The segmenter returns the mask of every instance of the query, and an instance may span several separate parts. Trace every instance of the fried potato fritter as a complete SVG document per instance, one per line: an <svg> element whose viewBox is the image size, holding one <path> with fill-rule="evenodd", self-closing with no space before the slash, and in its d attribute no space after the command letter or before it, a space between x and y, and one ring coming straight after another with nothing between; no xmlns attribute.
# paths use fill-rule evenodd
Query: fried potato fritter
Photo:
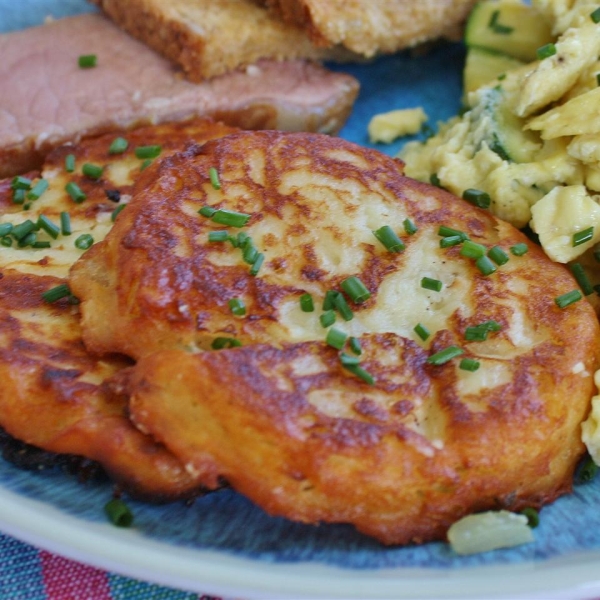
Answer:
<svg viewBox="0 0 600 600"><path fill-rule="evenodd" d="M388 544L440 539L450 524L464 514L488 508L539 506L570 490L573 470L583 451L580 428L594 392L593 373L598 367L599 326L592 307L584 300L560 309L555 299L578 288L566 268L553 263L520 232L489 213L442 190L404 177L401 162L341 140L312 134L243 131L170 156L146 170L129 205L105 240L88 251L71 269L72 290L81 300L85 343L97 353L120 352L139 360L125 376L132 420L171 450L206 487L215 486L220 475L270 513L306 522L346 522ZM386 225L398 236L391 251L379 240ZM300 300L310 293L316 310L306 313ZM523 256L510 251L518 244L527 247ZM349 278L358 288L358 297L348 287Z"/></svg>
<svg viewBox="0 0 600 600"><path fill-rule="evenodd" d="M108 151L115 134L56 149L48 158L42 172L27 174L33 186L40 180L48 182L48 187L38 199L15 204L10 180L0 182L0 224L19 226L28 220L38 225L41 214L59 228L62 213L69 213L72 233L58 232L55 239L43 228L35 228L36 241L49 242L49 248L19 243L9 235L1 239L12 244L0 249L0 376L3 382L0 392L0 426L10 435L26 443L51 452L81 456L98 462L115 482L132 495L158 502L196 495L202 490L201 484L168 449L134 427L127 416L127 398L105 382L131 363L126 357L114 355L99 358L89 354L82 342L78 304L69 295L51 304L43 299L43 294L65 283L69 268L86 250L74 243L80 235L91 235L96 242L101 241L113 224L112 214L116 207L126 205L143 161L135 156L135 148L151 144L161 146L163 155L184 146L187 139L200 141L235 131L219 124L203 120L183 124L144 128L125 134L130 148L122 154L112 156ZM64 188L70 182L76 182L88 198L76 203ZM81 174L84 163L102 166L103 172L98 180ZM65 170L65 158L73 154L75 169L72 174Z"/></svg>

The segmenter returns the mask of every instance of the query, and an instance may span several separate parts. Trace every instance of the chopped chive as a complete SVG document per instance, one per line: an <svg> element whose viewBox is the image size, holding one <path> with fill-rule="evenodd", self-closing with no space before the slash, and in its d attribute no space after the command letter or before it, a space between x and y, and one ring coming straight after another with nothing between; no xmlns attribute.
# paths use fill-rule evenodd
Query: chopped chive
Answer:
<svg viewBox="0 0 600 600"><path fill-rule="evenodd" d="M15 204L24 204L27 192L27 190L23 189L15 189L14 191L13 189L12 202Z"/></svg>
<svg viewBox="0 0 600 600"><path fill-rule="evenodd" d="M250 269L250 275L255 276L257 275L260 269L261 268L265 258L263 253L259 253L256 257L256 258Z"/></svg>
<svg viewBox="0 0 600 600"><path fill-rule="evenodd" d="M362 303L369 299L371 295L369 291L359 278L354 276L352 276L340 282L342 288L354 303Z"/></svg>
<svg viewBox="0 0 600 600"><path fill-rule="evenodd" d="M134 517L130 509L122 499L118 498L113 498L104 506L105 513L112 524L118 527L127 528L133 524Z"/></svg>
<svg viewBox="0 0 600 600"><path fill-rule="evenodd" d="M258 256L258 251L250 239L244 246L243 251L243 260L247 263L253 265Z"/></svg>
<svg viewBox="0 0 600 600"><path fill-rule="evenodd" d="M94 54L90 54L88 55L80 55L78 58L78 66L83 69L92 68L97 66L97 56Z"/></svg>
<svg viewBox="0 0 600 600"><path fill-rule="evenodd" d="M11 232L13 228L13 224L11 223L3 223L1 224L0 225L0 237L3 237L11 233Z"/></svg>
<svg viewBox="0 0 600 600"><path fill-rule="evenodd" d="M127 149L129 144L125 138L121 137L116 137L111 143L108 151L110 155L116 154L120 154L124 153Z"/></svg>
<svg viewBox="0 0 600 600"><path fill-rule="evenodd" d="M53 223L49 218L44 215L39 215L37 222L38 227L42 229L48 233L53 239L57 238L60 232L60 227Z"/></svg>
<svg viewBox="0 0 600 600"><path fill-rule="evenodd" d="M7 236L4 236L0 238L0 245L4 246L5 247L11 247L13 243L13 241L11 237Z"/></svg>
<svg viewBox="0 0 600 600"><path fill-rule="evenodd" d="M60 213L61 229L61 233L66 236L72 233L71 227L70 214L64 211Z"/></svg>
<svg viewBox="0 0 600 600"><path fill-rule="evenodd" d="M11 189L15 190L19 189L28 190L31 188L32 183L31 179L21 176L15 176L11 182Z"/></svg>
<svg viewBox="0 0 600 600"><path fill-rule="evenodd" d="M152 159L148 158L143 161L140 166L140 172L144 171L147 168L153 163Z"/></svg>
<svg viewBox="0 0 600 600"><path fill-rule="evenodd" d="M250 236L247 233L243 232L239 232L236 237L236 244L233 245L237 247L238 247L243 249L250 240Z"/></svg>
<svg viewBox="0 0 600 600"><path fill-rule="evenodd" d="M42 178L33 187L27 194L27 199L31 200L35 200L39 199L42 194L48 189L49 185L48 181Z"/></svg>
<svg viewBox="0 0 600 600"><path fill-rule="evenodd" d="M41 249L48 248L52 247L50 241L44 240L40 240L42 241L35 241L29 245L35 249Z"/></svg>
<svg viewBox="0 0 600 600"><path fill-rule="evenodd" d="M499 246L493 246L488 252L488 257L499 266L501 266L505 264L509 261L509 257L503 249Z"/></svg>
<svg viewBox="0 0 600 600"><path fill-rule="evenodd" d="M241 347L242 343L238 339L230 337L217 337L212 342L210 347L214 350L218 350L226 348Z"/></svg>
<svg viewBox="0 0 600 600"><path fill-rule="evenodd" d="M488 26L494 33L502 35L507 35L511 33L515 28L498 23L498 20L500 12L501 11L497 10L492 13L490 21L488 24Z"/></svg>
<svg viewBox="0 0 600 600"><path fill-rule="evenodd" d="M81 203L86 200L87 196L80 188L77 184L73 182L69 182L65 187L65 189L69 195L70 195L74 202Z"/></svg>
<svg viewBox="0 0 600 600"><path fill-rule="evenodd" d="M590 15L590 17L593 22L597 24L600 23L600 8L596 8Z"/></svg>
<svg viewBox="0 0 600 600"><path fill-rule="evenodd" d="M32 232L36 229L36 225L29 219L28 219L17 225L13 226L11 234L18 242L23 239Z"/></svg>
<svg viewBox="0 0 600 600"><path fill-rule="evenodd" d="M42 299L46 302L53 303L63 298L70 296L71 292L69 286L66 284L61 284L48 290L42 294Z"/></svg>
<svg viewBox="0 0 600 600"><path fill-rule="evenodd" d="M574 233L572 237L572 246L575 247L585 243L589 241L593 238L594 232L594 227L592 226L581 231Z"/></svg>
<svg viewBox="0 0 600 600"><path fill-rule="evenodd" d="M75 156L74 154L70 154L65 157L65 170L68 172L74 172L75 170Z"/></svg>
<svg viewBox="0 0 600 600"><path fill-rule="evenodd" d="M348 305L346 300L342 293L338 293L334 299L334 307L339 313L345 321L349 321L353 319L353 312Z"/></svg>
<svg viewBox="0 0 600 600"><path fill-rule="evenodd" d="M452 345L430 356L427 360L428 363L433 365L438 366L442 365L448 362L452 359L464 353L464 350L454 345Z"/></svg>
<svg viewBox="0 0 600 600"><path fill-rule="evenodd" d="M431 334L427 327L420 323L418 323L414 328L413 330L418 336L422 341L426 341L430 336Z"/></svg>
<svg viewBox="0 0 600 600"><path fill-rule="evenodd" d="M430 177L430 183L435 186L441 188L441 181L438 176L437 173L433 173Z"/></svg>
<svg viewBox="0 0 600 600"><path fill-rule="evenodd" d="M375 381L374 377L364 369L358 365L346 364L342 363L343 367L353 374L361 379L370 385L374 385Z"/></svg>
<svg viewBox="0 0 600 600"><path fill-rule="evenodd" d="M480 272L485 276L490 275L497 271L497 268L492 261L487 256L483 256L478 258L475 263Z"/></svg>
<svg viewBox="0 0 600 600"><path fill-rule="evenodd" d="M32 231L18 241L18 243L19 247L23 247L32 246L36 243L37 239L37 233L34 231Z"/></svg>
<svg viewBox="0 0 600 600"><path fill-rule="evenodd" d="M574 482L577 486L591 482L596 476L598 472L598 466L590 455L586 455L579 463L577 466L574 477Z"/></svg>
<svg viewBox="0 0 600 600"><path fill-rule="evenodd" d="M522 256L528 252L528 247L526 243L520 243L513 245L510 249L510 251L513 255L518 256Z"/></svg>
<svg viewBox="0 0 600 600"><path fill-rule="evenodd" d="M438 235L442 237L460 236L463 241L466 241L470 239L468 235L464 232L445 226L440 226L438 230Z"/></svg>
<svg viewBox="0 0 600 600"><path fill-rule="evenodd" d="M583 296L579 290L573 290L555 298L555 303L559 308L563 309L572 304L582 299Z"/></svg>
<svg viewBox="0 0 600 600"><path fill-rule="evenodd" d="M228 226L237 227L242 227L246 225L251 217L251 215L244 213L224 209L220 209L212 213L211 220L216 223Z"/></svg>
<svg viewBox="0 0 600 600"><path fill-rule="evenodd" d="M467 371L474 372L478 370L480 366L480 362L476 360L468 358L463 358L459 364L459 369Z"/></svg>
<svg viewBox="0 0 600 600"><path fill-rule="evenodd" d="M535 528L539 525L540 521L539 514L535 508L531 507L526 507L528 508L523 509L520 514L524 515L527 519L527 523L530 528Z"/></svg>
<svg viewBox="0 0 600 600"><path fill-rule="evenodd" d="M353 336L349 338L349 345L352 352L357 355L361 355L362 354L362 350L361 343L359 339L359 338Z"/></svg>
<svg viewBox="0 0 600 600"><path fill-rule="evenodd" d="M237 316L244 316L246 313L246 307L244 301L240 298L235 297L229 300L228 305L232 313Z"/></svg>
<svg viewBox="0 0 600 600"><path fill-rule="evenodd" d="M208 237L208 242L224 242L228 241L230 237L228 231L224 230L217 231L213 231L209 232Z"/></svg>
<svg viewBox="0 0 600 600"><path fill-rule="evenodd" d="M331 310L335 308L335 299L339 294L339 292L334 290L327 290L324 298L322 306L322 310L325 311Z"/></svg>
<svg viewBox="0 0 600 600"><path fill-rule="evenodd" d="M83 175L92 179L98 179L102 176L104 168L100 166L89 163L85 163L82 167L82 171Z"/></svg>
<svg viewBox="0 0 600 600"><path fill-rule="evenodd" d="M496 332L501 330L501 325L495 321L488 321L475 326L470 326L466 328L464 336L465 340L470 341L484 341L487 339L489 332L494 331Z"/></svg>
<svg viewBox="0 0 600 600"><path fill-rule="evenodd" d="M139 146L135 148L135 156L140 159L152 159L158 157L162 151L162 147L159 145L149 145L145 146Z"/></svg>
<svg viewBox="0 0 600 600"><path fill-rule="evenodd" d="M344 367L352 367L360 365L360 359L358 356L354 356L343 352L340 355L340 361Z"/></svg>
<svg viewBox="0 0 600 600"><path fill-rule="evenodd" d="M473 259L479 259L485 256L486 252L486 247L480 244L473 242L469 240L465 240L461 248L460 252L461 256Z"/></svg>
<svg viewBox="0 0 600 600"><path fill-rule="evenodd" d="M436 279L431 278L427 277L423 277L421 280L421 286L422 288L438 292L442 290L443 284L442 282Z"/></svg>
<svg viewBox="0 0 600 600"><path fill-rule="evenodd" d="M397 235L390 226L386 225L372 232L376 238L383 244L385 248L391 252L400 252L405 249L405 245L401 239Z"/></svg>
<svg viewBox="0 0 600 600"><path fill-rule="evenodd" d="M585 271L583 266L579 263L574 263L570 265L570 269L581 289L586 296L592 294L594 290L593 286L590 281Z"/></svg>
<svg viewBox="0 0 600 600"><path fill-rule="evenodd" d="M302 312L314 312L314 304L313 299L311 294L305 293L300 296L300 305Z"/></svg>
<svg viewBox="0 0 600 600"><path fill-rule="evenodd" d="M209 170L209 176L212 187L216 190L220 190L221 189L221 185L219 175L217 169L214 167L210 167Z"/></svg>
<svg viewBox="0 0 600 600"><path fill-rule="evenodd" d="M87 250L93 245L94 241L92 235L88 234L82 234L76 238L74 243L75 247L81 250Z"/></svg>
<svg viewBox="0 0 600 600"><path fill-rule="evenodd" d="M549 43L539 47L536 51L536 55L539 60L542 60L550 57L556 54L557 51L554 43Z"/></svg>
<svg viewBox="0 0 600 600"><path fill-rule="evenodd" d="M320 315L319 319L322 327L326 328L334 324L336 320L336 316L334 310L328 310Z"/></svg>
<svg viewBox="0 0 600 600"><path fill-rule="evenodd" d="M203 206L203 207L199 209L198 213L203 216L210 218L217 212L217 209L215 209L209 206Z"/></svg>
<svg viewBox="0 0 600 600"><path fill-rule="evenodd" d="M454 236L449 236L441 238L440 243L440 248L446 248L461 244L464 240L462 236L458 235L452 235Z"/></svg>
<svg viewBox="0 0 600 600"><path fill-rule="evenodd" d="M488 209L490 205L491 201L490 196L486 192L473 188L469 188L464 191L462 196L465 200L474 205L480 208Z"/></svg>
<svg viewBox="0 0 600 600"><path fill-rule="evenodd" d="M405 231L408 235L412 235L416 233L418 229L414 223L408 218L403 221L403 226Z"/></svg>
<svg viewBox="0 0 600 600"><path fill-rule="evenodd" d="M123 209L125 208L126 204L121 204L115 208L111 213L111 222L115 222L117 218Z"/></svg>
<svg viewBox="0 0 600 600"><path fill-rule="evenodd" d="M340 330L332 326L327 332L326 341L327 344L339 350L341 350L345 344L347 339L347 334Z"/></svg>

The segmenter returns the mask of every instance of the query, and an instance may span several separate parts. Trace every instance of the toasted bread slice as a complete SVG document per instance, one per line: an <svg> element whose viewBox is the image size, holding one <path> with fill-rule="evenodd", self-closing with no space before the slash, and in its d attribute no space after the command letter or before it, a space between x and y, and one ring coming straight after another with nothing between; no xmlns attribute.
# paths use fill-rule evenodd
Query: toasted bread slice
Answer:
<svg viewBox="0 0 600 600"><path fill-rule="evenodd" d="M304 28L317 46L327 48L340 45L358 54L370 57L379 53L389 53L440 37L456 37L460 26L477 0L269 0L263 0L279 13L286 22Z"/></svg>
<svg viewBox="0 0 600 600"><path fill-rule="evenodd" d="M188 78L193 81L199 82L253 63L264 58L280 60L297 58L316 59L350 58L350 53L337 49L320 48L314 45L301 27L286 24L252 0L229 0L217 2L213 0L136 0L92 0L114 21L131 34L182 67Z"/></svg>

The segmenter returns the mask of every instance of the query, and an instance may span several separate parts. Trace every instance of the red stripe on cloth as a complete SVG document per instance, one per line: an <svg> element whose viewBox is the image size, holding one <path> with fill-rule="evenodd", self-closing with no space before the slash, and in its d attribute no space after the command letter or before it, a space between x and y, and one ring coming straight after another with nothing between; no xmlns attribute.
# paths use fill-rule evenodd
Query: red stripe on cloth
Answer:
<svg viewBox="0 0 600 600"><path fill-rule="evenodd" d="M48 600L111 600L110 588L107 574L103 571L46 552L41 550L40 557L44 584Z"/></svg>

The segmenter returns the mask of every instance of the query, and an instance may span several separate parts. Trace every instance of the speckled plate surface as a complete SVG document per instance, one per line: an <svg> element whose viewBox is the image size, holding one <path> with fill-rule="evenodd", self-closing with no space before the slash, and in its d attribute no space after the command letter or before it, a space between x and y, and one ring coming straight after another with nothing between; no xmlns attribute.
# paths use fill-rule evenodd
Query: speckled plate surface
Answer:
<svg viewBox="0 0 600 600"><path fill-rule="evenodd" d="M61 472L32 473L20 471L0 460L0 530L41 547L122 574L188 590L247 598L272 598L445 599L530 598L583 600L600 594L600 481L577 488L573 495L561 499L542 511L535 543L510 550L497 551L471 557L458 557L444 544L431 544L421 547L387 548L345 526L306 526L272 518L235 493L226 490L208 496L189 506L178 504L160 507L132 503L136 519L134 529L120 530L105 523L103 505L111 496L111 485L100 483L81 484ZM373 114L395 108L424 106L433 125L458 111L463 50L459 45L447 45L417 59L404 55L385 58L368 65L344 67L361 80L362 90L354 112L341 136L369 146L365 127ZM47 14L57 17L93 10L84 0L0 0L0 31L7 31L41 23ZM379 148L390 155L398 151L399 143Z"/></svg>

